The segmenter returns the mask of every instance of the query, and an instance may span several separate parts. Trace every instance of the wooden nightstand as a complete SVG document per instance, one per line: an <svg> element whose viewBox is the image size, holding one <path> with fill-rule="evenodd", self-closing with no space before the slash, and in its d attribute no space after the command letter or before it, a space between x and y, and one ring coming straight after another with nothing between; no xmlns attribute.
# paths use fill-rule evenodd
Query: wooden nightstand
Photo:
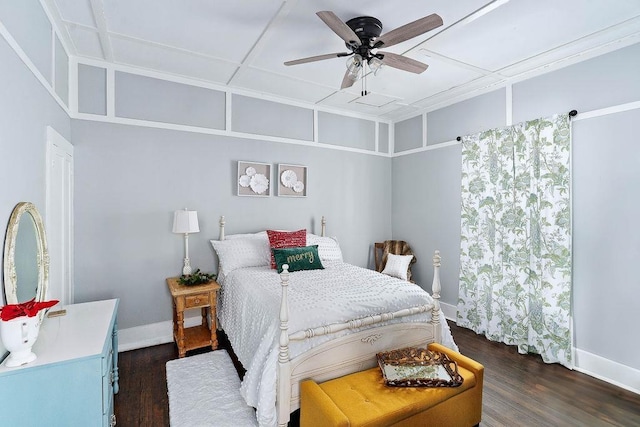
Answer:
<svg viewBox="0 0 640 427"><path fill-rule="evenodd" d="M187 286L179 284L178 278L168 278L166 281L173 298L173 329L174 339L178 347L180 358L184 357L187 351L208 346L210 345L213 350L217 349L218 344L216 332L217 327L216 322L216 309L217 291L221 286L214 281L201 285ZM184 328L184 309L201 308L202 320L201 325L187 328ZM207 316L207 311L209 312L211 328L209 326Z"/></svg>

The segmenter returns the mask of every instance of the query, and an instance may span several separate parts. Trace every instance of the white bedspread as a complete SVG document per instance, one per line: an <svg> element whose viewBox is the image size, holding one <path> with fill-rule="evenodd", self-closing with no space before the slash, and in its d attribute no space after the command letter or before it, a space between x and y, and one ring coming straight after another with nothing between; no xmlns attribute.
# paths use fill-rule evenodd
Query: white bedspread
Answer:
<svg viewBox="0 0 640 427"><path fill-rule="evenodd" d="M276 394L276 376L279 330L279 314L281 293L280 276L268 267L252 267L234 270L225 277L218 277L221 285L218 313L221 326L225 331L237 356L247 371L241 386L241 393L248 404L257 408L257 415L260 426L277 426L275 406ZM428 293L416 285L342 262L324 262L325 270L301 271L290 273L289 289L289 333L326 324L344 322L353 319L430 303L432 299ZM290 357L294 358L306 350L338 336L351 333L345 331L329 336L323 336L290 344ZM445 319L441 312L442 337L444 346L457 350ZM385 323L412 322L422 322L430 320L431 312L390 320Z"/></svg>

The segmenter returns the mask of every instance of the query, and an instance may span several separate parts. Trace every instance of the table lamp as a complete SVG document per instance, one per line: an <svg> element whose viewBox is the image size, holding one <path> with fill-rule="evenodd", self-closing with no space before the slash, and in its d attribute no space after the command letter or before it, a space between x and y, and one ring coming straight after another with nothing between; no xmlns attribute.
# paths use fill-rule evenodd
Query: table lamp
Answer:
<svg viewBox="0 0 640 427"><path fill-rule="evenodd" d="M192 270L190 264L188 249L188 237L189 233L195 233L200 231L199 228L197 215L197 211L190 211L186 208L183 210L178 210L174 212L173 233L177 233L184 234L185 256L184 258L183 275L188 275L192 273Z"/></svg>

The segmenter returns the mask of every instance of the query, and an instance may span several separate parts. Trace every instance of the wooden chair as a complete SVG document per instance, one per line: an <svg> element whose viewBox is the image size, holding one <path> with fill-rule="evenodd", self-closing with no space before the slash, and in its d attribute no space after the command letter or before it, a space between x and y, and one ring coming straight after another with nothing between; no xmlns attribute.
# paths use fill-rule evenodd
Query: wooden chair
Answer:
<svg viewBox="0 0 640 427"><path fill-rule="evenodd" d="M384 270L387 261L387 257L389 253L397 255L413 255L413 259L410 262L407 273L407 280L413 283L416 283L412 280L411 269L412 265L418 260L408 244L404 241L400 240L386 240L388 241L374 243L374 259L376 271L381 272Z"/></svg>

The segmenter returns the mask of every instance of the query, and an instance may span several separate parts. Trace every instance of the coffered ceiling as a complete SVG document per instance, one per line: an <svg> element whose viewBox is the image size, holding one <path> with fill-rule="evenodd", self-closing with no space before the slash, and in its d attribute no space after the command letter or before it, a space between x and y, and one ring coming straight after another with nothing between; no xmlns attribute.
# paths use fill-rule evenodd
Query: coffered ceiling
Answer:
<svg viewBox="0 0 640 427"><path fill-rule="evenodd" d="M518 79L547 68L582 59L640 41L640 1L636 0L456 0L394 0L382 1L360 0L341 1L261 0L43 0L50 10L71 55L179 75L234 88L393 119L446 102L454 96L464 96L510 79ZM385 50L430 64L425 72L417 75L385 66L377 76L367 77L368 96L361 96L361 81L342 91L340 87L346 68L345 58L338 58L286 67L284 61L322 54L346 51L344 42L315 15L322 10L332 11L343 21L360 16L373 16L382 21L384 33L432 13L440 14L444 22L443 26Z"/></svg>

